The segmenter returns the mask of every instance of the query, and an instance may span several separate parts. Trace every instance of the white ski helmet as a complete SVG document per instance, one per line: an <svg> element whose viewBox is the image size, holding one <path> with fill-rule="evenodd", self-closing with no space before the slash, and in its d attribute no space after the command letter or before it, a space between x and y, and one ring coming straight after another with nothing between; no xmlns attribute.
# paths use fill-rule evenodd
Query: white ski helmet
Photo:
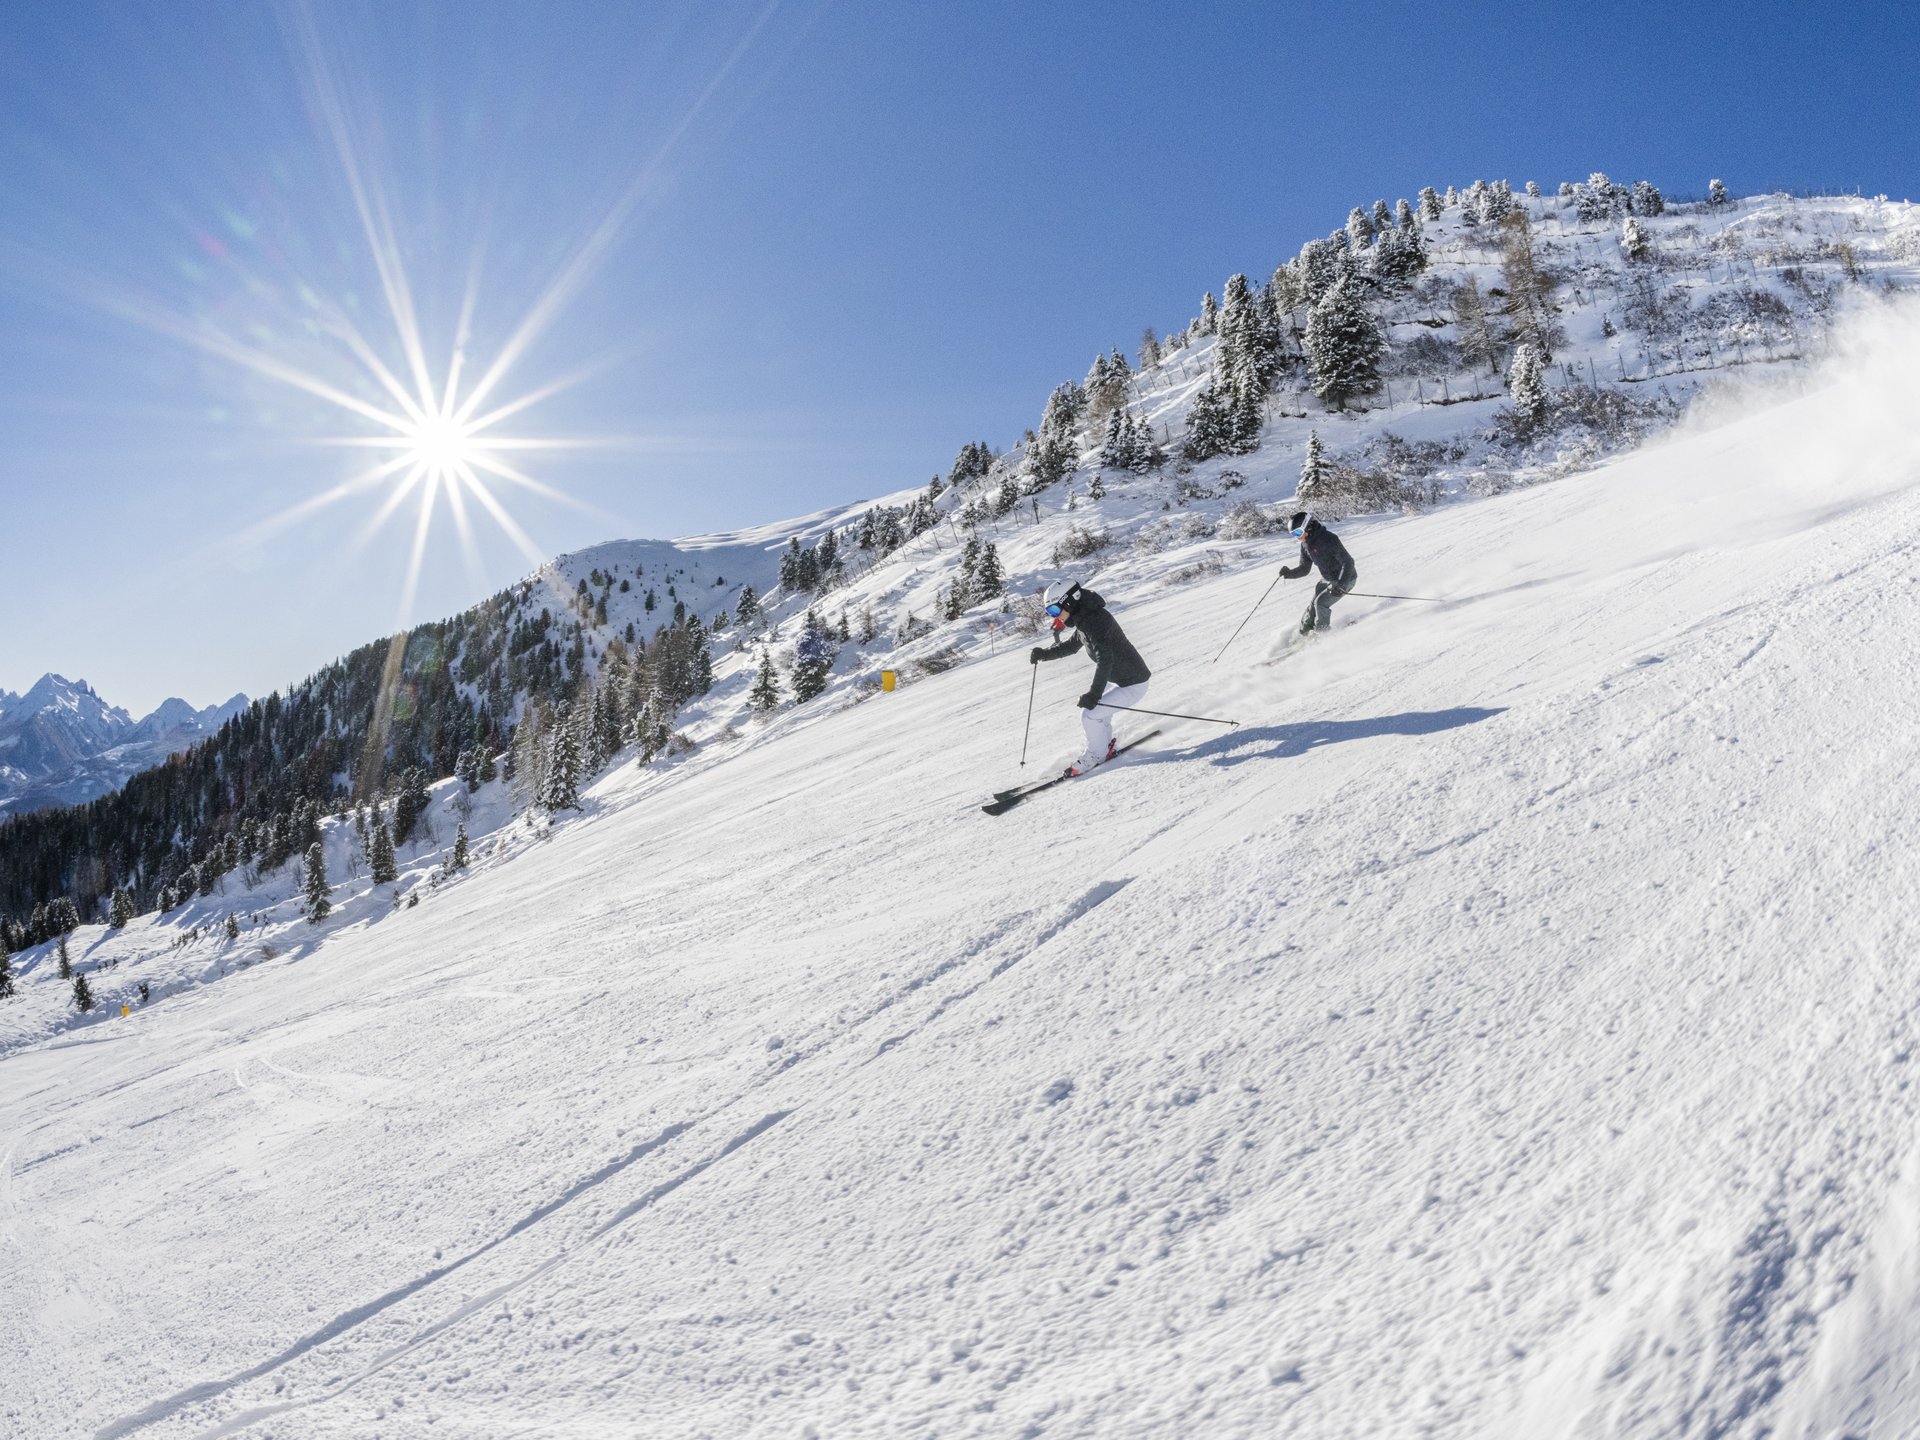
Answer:
<svg viewBox="0 0 1920 1440"><path fill-rule="evenodd" d="M1057 580L1047 586L1043 594L1043 604L1050 606L1063 604L1072 593L1078 590L1078 583L1066 580Z"/></svg>

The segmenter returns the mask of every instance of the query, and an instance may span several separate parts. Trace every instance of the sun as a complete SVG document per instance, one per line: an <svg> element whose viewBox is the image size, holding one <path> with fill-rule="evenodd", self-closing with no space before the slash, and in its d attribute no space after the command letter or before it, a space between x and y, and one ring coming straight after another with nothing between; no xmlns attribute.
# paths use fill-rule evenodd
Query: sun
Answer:
<svg viewBox="0 0 1920 1440"><path fill-rule="evenodd" d="M399 438L407 447L405 454L408 465L422 467L429 477L442 480L452 479L472 469L481 456L484 447L470 427L453 415L430 415L412 424Z"/></svg>

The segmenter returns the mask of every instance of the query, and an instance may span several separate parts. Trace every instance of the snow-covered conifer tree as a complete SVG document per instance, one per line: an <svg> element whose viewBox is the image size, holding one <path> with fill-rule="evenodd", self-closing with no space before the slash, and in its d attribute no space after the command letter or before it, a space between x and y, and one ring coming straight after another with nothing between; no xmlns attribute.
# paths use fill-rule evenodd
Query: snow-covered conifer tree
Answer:
<svg viewBox="0 0 1920 1440"><path fill-rule="evenodd" d="M449 872L467 869L470 863L469 840L464 821L458 824L452 853L447 863L447 868Z"/></svg>
<svg viewBox="0 0 1920 1440"><path fill-rule="evenodd" d="M1376 200L1372 209L1371 218L1374 232L1376 237L1393 227L1392 212L1386 200L1382 198Z"/></svg>
<svg viewBox="0 0 1920 1440"><path fill-rule="evenodd" d="M1547 395L1544 382L1542 357L1531 343L1523 343L1516 349L1510 369L1510 383L1513 413L1529 430L1544 420L1547 412Z"/></svg>
<svg viewBox="0 0 1920 1440"><path fill-rule="evenodd" d="M83 1013L90 1012L96 1003L87 979L83 974L75 974L72 978L72 996L74 1005Z"/></svg>
<svg viewBox="0 0 1920 1440"><path fill-rule="evenodd" d="M1134 432L1129 413L1123 409L1117 409L1109 413L1106 433L1098 461L1103 468L1130 469L1133 463Z"/></svg>
<svg viewBox="0 0 1920 1440"><path fill-rule="evenodd" d="M1005 585L1005 573L994 543L988 542L982 547L975 573L972 590L975 603L995 598L1003 593ZM843 641L850 638L844 631L837 637Z"/></svg>
<svg viewBox="0 0 1920 1440"><path fill-rule="evenodd" d="M1309 504L1323 497L1326 484L1324 449L1316 431L1310 431L1303 461L1301 476L1295 489L1300 503Z"/></svg>
<svg viewBox="0 0 1920 1440"><path fill-rule="evenodd" d="M582 773L582 758L577 730L572 713L569 709L556 716L550 736L546 761L546 783L541 802L549 812L579 808L578 788Z"/></svg>
<svg viewBox="0 0 1920 1440"><path fill-rule="evenodd" d="M1643 261L1651 256L1651 244L1646 234L1635 217L1629 215L1623 220L1620 247L1629 261Z"/></svg>
<svg viewBox="0 0 1920 1440"><path fill-rule="evenodd" d="M1206 292L1203 297L1201 312L1199 317L1201 333L1210 335L1216 333L1219 311L1219 307L1211 292Z"/></svg>
<svg viewBox="0 0 1920 1440"><path fill-rule="evenodd" d="M1183 453L1187 459L1198 461L1212 458L1223 451L1229 439L1227 402L1214 382L1209 380L1196 396L1188 411Z"/></svg>
<svg viewBox="0 0 1920 1440"><path fill-rule="evenodd" d="M1442 213L1442 203L1438 193L1433 186L1424 186L1418 193L1419 216L1423 220L1430 222L1440 220Z"/></svg>
<svg viewBox="0 0 1920 1440"><path fill-rule="evenodd" d="M1630 197L1630 208L1633 213L1643 217L1656 217L1664 213L1664 196L1650 181L1642 180L1633 184Z"/></svg>
<svg viewBox="0 0 1920 1440"><path fill-rule="evenodd" d="M1384 346L1379 327L1360 299L1352 280L1342 280L1316 304L1308 323L1304 342L1315 395L1343 410L1348 399L1371 390L1378 382L1378 363Z"/></svg>
<svg viewBox="0 0 1920 1440"><path fill-rule="evenodd" d="M742 587L735 611L736 622L744 630L758 619L760 614L759 599L753 586L749 584Z"/></svg>
<svg viewBox="0 0 1920 1440"><path fill-rule="evenodd" d="M1363 207L1355 206L1350 211L1346 224L1346 231L1351 248L1358 252L1370 246L1374 238L1374 227Z"/></svg>
<svg viewBox="0 0 1920 1440"><path fill-rule="evenodd" d="M223 933L228 941L236 940L241 932L235 913L229 911L226 916L223 923Z"/></svg>
<svg viewBox="0 0 1920 1440"><path fill-rule="evenodd" d="M11 954L5 943L0 943L0 999L10 998L16 992L11 969Z"/></svg>
<svg viewBox="0 0 1920 1440"><path fill-rule="evenodd" d="M748 707L758 714L765 715L771 713L779 705L779 688L770 649L764 646L761 650L756 678L748 693L747 699Z"/></svg>
<svg viewBox="0 0 1920 1440"><path fill-rule="evenodd" d="M1537 181L1530 180L1525 183L1525 194L1530 198L1537 199L1542 197L1541 187Z"/></svg>
<svg viewBox="0 0 1920 1440"><path fill-rule="evenodd" d="M68 938L65 934L60 934L57 938L57 967L60 978L65 979L71 978L73 971L69 947Z"/></svg>
<svg viewBox="0 0 1920 1440"><path fill-rule="evenodd" d="M1408 200L1402 198L1397 201L1395 216L1396 228L1403 234L1412 234L1416 226L1416 217L1412 206Z"/></svg>
<svg viewBox="0 0 1920 1440"><path fill-rule="evenodd" d="M1722 180L1715 178L1710 180L1708 189L1707 204L1713 208L1721 208L1731 204L1731 198Z"/></svg>
<svg viewBox="0 0 1920 1440"><path fill-rule="evenodd" d="M316 924L327 918L332 908L329 893L329 886L325 866L323 842L315 841L308 847L304 861L306 873L303 901L303 913L310 924Z"/></svg>
<svg viewBox="0 0 1920 1440"><path fill-rule="evenodd" d="M796 648L790 679L797 703L803 703L819 695L826 687L837 649L834 640L810 608L806 613Z"/></svg>
<svg viewBox="0 0 1920 1440"><path fill-rule="evenodd" d="M109 921L109 927L113 929L121 929L134 918L134 909L132 899L126 890L117 887L112 893Z"/></svg>

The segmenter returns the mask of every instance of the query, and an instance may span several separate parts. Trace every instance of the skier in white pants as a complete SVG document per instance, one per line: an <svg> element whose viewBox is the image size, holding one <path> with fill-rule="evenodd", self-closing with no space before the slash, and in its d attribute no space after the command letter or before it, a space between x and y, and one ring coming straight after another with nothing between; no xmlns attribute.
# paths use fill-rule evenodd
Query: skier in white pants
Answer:
<svg viewBox="0 0 1920 1440"><path fill-rule="evenodd" d="M1113 735L1114 707L1133 707L1145 698L1150 672L1100 596L1074 582L1057 582L1045 591L1046 608L1056 634L1070 626L1075 632L1073 639L1030 651L1030 663L1055 660L1085 648L1097 669L1088 690L1079 698L1087 747L1081 758L1064 773L1077 776L1113 757L1116 747Z"/></svg>

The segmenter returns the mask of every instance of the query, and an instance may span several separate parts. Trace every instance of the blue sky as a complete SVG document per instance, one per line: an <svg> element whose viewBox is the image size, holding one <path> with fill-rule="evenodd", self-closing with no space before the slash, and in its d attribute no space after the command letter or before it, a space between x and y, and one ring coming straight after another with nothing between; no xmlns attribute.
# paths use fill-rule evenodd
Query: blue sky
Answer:
<svg viewBox="0 0 1920 1440"><path fill-rule="evenodd" d="M1718 174L1738 193L1791 185L1920 197L1912 86L1920 24L1908 5L1415 5L728 4L708 4L12 5L0 13L0 688L21 689L48 668L83 678L138 713L173 692L198 702L284 685L405 619L451 614L530 568L522 550L482 518L468 555L441 504L406 602L417 509L411 498L368 536L388 489L376 486L274 529L267 524L367 466L371 453L315 443L381 428L283 380L291 370L380 403L379 387L316 317L346 316L395 372L406 368L327 112L330 102L407 279L433 381L442 381L471 276L470 381L572 260L576 283L494 394L500 402L590 367L588 378L501 424L500 431L598 442L516 459L584 510L503 482L492 487L538 552L762 522L922 482L973 438L1003 446L1034 422L1053 384L1082 374L1095 351L1178 325L1234 270L1260 275L1360 204L1481 177L1555 184L1597 168L1687 194Z"/></svg>

